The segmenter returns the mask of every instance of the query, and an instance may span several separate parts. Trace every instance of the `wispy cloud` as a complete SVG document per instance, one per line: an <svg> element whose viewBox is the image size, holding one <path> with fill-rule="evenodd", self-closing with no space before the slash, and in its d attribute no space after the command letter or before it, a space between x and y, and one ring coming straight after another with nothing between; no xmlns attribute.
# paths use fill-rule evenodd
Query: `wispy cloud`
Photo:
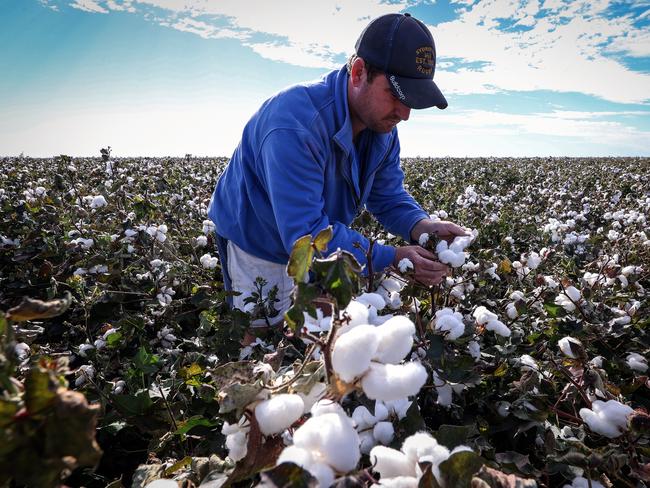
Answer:
<svg viewBox="0 0 650 488"><path fill-rule="evenodd" d="M611 101L625 103L644 103L650 101L650 74L634 70L620 61L620 56L643 58L650 56L650 33L647 27L637 27L639 19L649 15L642 2L630 2L638 11L614 15L612 0L483 0L479 1L463 0L452 4L457 13L454 20L430 26L435 38L441 61L435 79L447 94L466 94L546 90L583 93ZM352 52L356 38L370 19L388 12L404 11L414 5L429 2L414 0L389 3L379 0L324 0L320 1L286 0L280 5L271 1L207 0L75 0L70 6L90 12L103 13L113 10L128 10L155 18L163 25L207 38L235 38L263 57L300 66L329 68L340 65L341 59ZM445 61L450 59L462 60L461 66Z"/></svg>

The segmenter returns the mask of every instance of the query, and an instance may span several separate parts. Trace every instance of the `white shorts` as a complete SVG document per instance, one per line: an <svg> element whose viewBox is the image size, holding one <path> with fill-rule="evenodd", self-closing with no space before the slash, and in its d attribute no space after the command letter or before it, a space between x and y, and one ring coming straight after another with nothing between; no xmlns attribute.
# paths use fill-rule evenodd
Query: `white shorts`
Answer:
<svg viewBox="0 0 650 488"><path fill-rule="evenodd" d="M275 263L254 256L244 251L229 240L227 246L227 267L233 291L242 292L237 296L233 296L233 307L247 312L252 309L252 305L244 304L244 300L252 295L256 291L255 280L258 276L264 278L267 282L262 291L263 296L266 297L268 293L275 285L279 289L276 298L280 300L272 305L281 313L269 320L271 325L279 324L284 319L284 313L291 307L291 295L294 285L293 279L286 272L287 265ZM264 318L252 320L251 327L263 327L268 325Z"/></svg>

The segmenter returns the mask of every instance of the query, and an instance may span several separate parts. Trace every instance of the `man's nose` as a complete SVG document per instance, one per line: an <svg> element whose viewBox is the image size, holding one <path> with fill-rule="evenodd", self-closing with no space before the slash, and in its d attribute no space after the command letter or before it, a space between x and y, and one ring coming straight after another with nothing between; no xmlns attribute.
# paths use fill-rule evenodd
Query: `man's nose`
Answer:
<svg viewBox="0 0 650 488"><path fill-rule="evenodd" d="M405 121L409 119L411 108L407 106L398 100L397 102L396 100L396 113L397 113L401 120Z"/></svg>

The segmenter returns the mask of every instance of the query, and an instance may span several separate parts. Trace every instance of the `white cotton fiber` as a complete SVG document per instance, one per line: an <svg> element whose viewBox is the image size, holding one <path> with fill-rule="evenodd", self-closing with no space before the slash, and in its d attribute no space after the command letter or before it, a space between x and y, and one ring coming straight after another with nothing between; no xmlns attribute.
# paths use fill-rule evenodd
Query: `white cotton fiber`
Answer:
<svg viewBox="0 0 650 488"><path fill-rule="evenodd" d="M274 435L283 431L289 427L303 415L304 409L304 404L303 400L299 395L293 394L279 394L259 403L255 408L255 416L258 422L261 432L266 436Z"/></svg>
<svg viewBox="0 0 650 488"><path fill-rule="evenodd" d="M569 336L563 338L558 341L558 345L563 354L570 358L576 359L577 356L573 349L580 350L582 349L582 345L579 340Z"/></svg>
<svg viewBox="0 0 650 488"><path fill-rule="evenodd" d="M374 412L374 416L377 420L378 421L382 421L387 419L389 415L389 413L388 409L384 403L380 401L376 401L375 403Z"/></svg>
<svg viewBox="0 0 650 488"><path fill-rule="evenodd" d="M376 424L373 429L373 435L376 440L383 445L387 445L391 443L394 437L394 427L392 423L393 422L383 421Z"/></svg>
<svg viewBox="0 0 650 488"><path fill-rule="evenodd" d="M238 431L234 433L226 436L226 440L225 443L228 450L228 455L232 460L236 462L242 459L246 456L247 452L247 432L243 431Z"/></svg>
<svg viewBox="0 0 650 488"><path fill-rule="evenodd" d="M415 332L415 327L412 321L406 316L395 316L374 329L378 337L378 345L373 360L384 363L398 364L410 351L413 345L413 336Z"/></svg>
<svg viewBox="0 0 650 488"><path fill-rule="evenodd" d="M385 302L381 295L374 293L364 293L355 299L356 301L361 303L367 306L371 306L375 307L378 311L382 310L385 306Z"/></svg>
<svg viewBox="0 0 650 488"><path fill-rule="evenodd" d="M404 453L394 449L383 446L375 446L370 452L370 460L373 465L373 470L379 473L382 478L391 478L399 476L415 476L415 464L409 460Z"/></svg>
<svg viewBox="0 0 650 488"><path fill-rule="evenodd" d="M472 314L474 318L475 316L476 322L480 325L486 325L489 321L498 319L497 315L491 312L484 306L478 306Z"/></svg>
<svg viewBox="0 0 650 488"><path fill-rule="evenodd" d="M646 372L648 369L648 364L646 358L641 355L633 352L628 354L626 361L627 365L633 370L642 373Z"/></svg>
<svg viewBox="0 0 650 488"><path fill-rule="evenodd" d="M276 466L285 462L291 462L299 466L304 467L308 466L314 462L313 457L310 451L306 449L293 445L292 445L285 448L281 453L276 462Z"/></svg>
<svg viewBox="0 0 650 488"><path fill-rule="evenodd" d="M419 363L415 362L410 362L400 365L372 363L369 370L362 379L362 388L367 397L371 399L378 399L384 401L395 400L417 394L426 381L427 377L426 369Z"/></svg>
<svg viewBox="0 0 650 488"><path fill-rule="evenodd" d="M357 430L364 430L374 426L377 422L377 420L373 414L369 411L367 407L363 405L356 407L351 416L353 422Z"/></svg>
<svg viewBox="0 0 650 488"><path fill-rule="evenodd" d="M360 458L359 443L359 436L353 427L350 419L341 415L333 413L329 413L308 419L302 426L295 431L293 439L294 445L312 451L312 455L317 459L321 459L338 472L346 472L355 469Z"/></svg>
<svg viewBox="0 0 650 488"><path fill-rule="evenodd" d="M332 485L335 478L335 474L331 467L324 463L315 462L310 465L306 468L318 481L320 487L328 487Z"/></svg>
<svg viewBox="0 0 650 488"><path fill-rule="evenodd" d="M506 337L508 337L512 334L509 328L499 320L491 320L487 322L485 328L489 331L493 331L497 334Z"/></svg>
<svg viewBox="0 0 650 488"><path fill-rule="evenodd" d="M337 375L345 382L351 382L366 371L370 365L371 360L377 350L379 339L374 326L364 324L354 328L337 338L332 354L332 366Z"/></svg>
<svg viewBox="0 0 650 488"><path fill-rule="evenodd" d="M447 382L439 378L439 376L435 370L433 373L433 379L434 385L436 389L437 394L437 398L436 402L440 405L446 407L452 406L453 398L453 390L451 385Z"/></svg>
<svg viewBox="0 0 650 488"><path fill-rule="evenodd" d="M326 414L337 414L345 416L346 415L343 409L340 404L330 399L321 399L313 405L310 412L313 418L319 416Z"/></svg>
<svg viewBox="0 0 650 488"><path fill-rule="evenodd" d="M408 398L399 398L399 399L388 401L384 401L382 402L390 413L396 415L400 420L406 417L406 415L412 403Z"/></svg>
<svg viewBox="0 0 650 488"><path fill-rule="evenodd" d="M627 429L627 417L633 412L632 408L615 400L610 400L606 402L597 400L592 403L592 409L584 408L580 409L579 414L592 431L612 439L619 436Z"/></svg>
<svg viewBox="0 0 650 488"><path fill-rule="evenodd" d="M435 315L435 319L434 324L435 330L444 331L449 332L445 336L445 340L454 340L461 336L464 332L465 328L462 315L458 312L454 312L451 308L444 308L437 311Z"/></svg>
<svg viewBox="0 0 650 488"><path fill-rule="evenodd" d="M419 485L419 480L415 477L398 476L398 477L391 478L381 479L378 485L371 485L373 486L377 486L389 488L417 488Z"/></svg>
<svg viewBox="0 0 650 488"><path fill-rule="evenodd" d="M178 488L178 484L176 481L169 479L157 479L145 485L145 488Z"/></svg>
<svg viewBox="0 0 650 488"><path fill-rule="evenodd" d="M362 324L369 324L369 311L368 306L356 300L352 300L345 309L345 314L350 318L348 325L352 328Z"/></svg>
<svg viewBox="0 0 650 488"><path fill-rule="evenodd" d="M359 433L360 445L360 453L368 455L372 449L378 444L371 430L366 430Z"/></svg>
<svg viewBox="0 0 650 488"><path fill-rule="evenodd" d="M447 457L449 453L446 447L439 445L436 439L429 434L424 432L419 432L408 437L402 444L401 451L405 454L409 461L415 465L425 456L431 456L436 459L441 457L446 453Z"/></svg>

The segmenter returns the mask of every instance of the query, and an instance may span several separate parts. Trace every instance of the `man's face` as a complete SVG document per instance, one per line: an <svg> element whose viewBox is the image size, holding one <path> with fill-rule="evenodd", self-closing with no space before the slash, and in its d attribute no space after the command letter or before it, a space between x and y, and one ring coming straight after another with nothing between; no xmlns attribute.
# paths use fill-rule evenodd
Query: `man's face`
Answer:
<svg viewBox="0 0 650 488"><path fill-rule="evenodd" d="M411 109L402 103L393 93L390 88L388 80L384 74L378 74L373 78L371 82L367 82L367 73L364 68L360 83L357 87L357 94L355 108L358 117L365 126L378 133L389 133L401 120L408 120Z"/></svg>

